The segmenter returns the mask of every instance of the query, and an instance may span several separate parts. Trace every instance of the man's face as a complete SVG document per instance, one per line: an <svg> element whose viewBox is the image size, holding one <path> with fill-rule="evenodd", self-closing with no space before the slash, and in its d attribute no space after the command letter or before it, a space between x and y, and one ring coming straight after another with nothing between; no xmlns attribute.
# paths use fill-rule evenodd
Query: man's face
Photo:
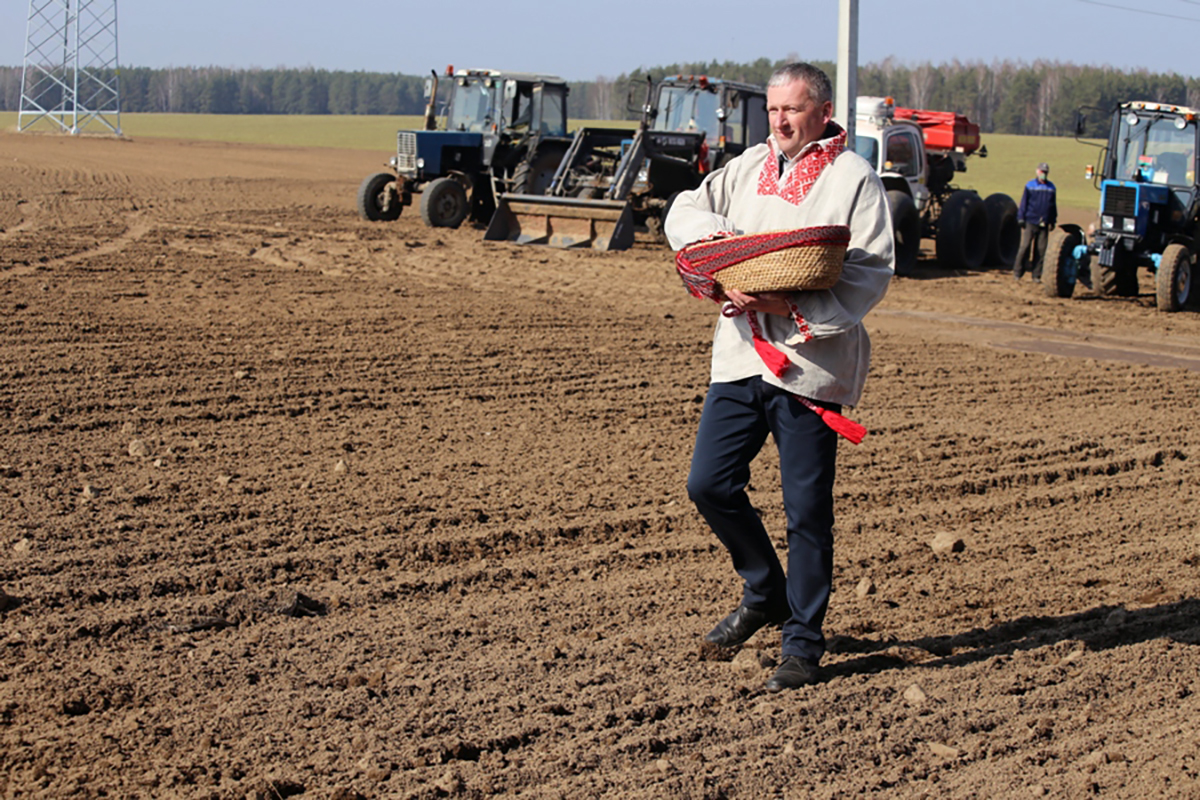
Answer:
<svg viewBox="0 0 1200 800"><path fill-rule="evenodd" d="M1047 173L1043 171L1039 170L1036 173L1036 179L1040 182L1044 183L1047 179Z"/></svg>
<svg viewBox="0 0 1200 800"><path fill-rule="evenodd" d="M773 133L777 144L788 158L792 158L809 143L819 140L832 116L832 103L827 101L822 104L813 103L806 81L798 80L782 86L768 86L767 91L767 108Z"/></svg>

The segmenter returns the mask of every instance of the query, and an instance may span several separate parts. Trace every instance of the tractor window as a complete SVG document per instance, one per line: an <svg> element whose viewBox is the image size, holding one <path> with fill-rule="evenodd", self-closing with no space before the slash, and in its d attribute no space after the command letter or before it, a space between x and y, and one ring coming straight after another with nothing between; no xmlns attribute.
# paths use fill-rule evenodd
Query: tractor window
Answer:
<svg viewBox="0 0 1200 800"><path fill-rule="evenodd" d="M895 172L904 177L917 176L920 162L916 154L916 148L920 146L916 141L914 135L908 131L890 136L887 140L885 160L890 163L885 164L885 170Z"/></svg>
<svg viewBox="0 0 1200 800"><path fill-rule="evenodd" d="M561 89L537 87L534 94L541 96L541 105L540 114L537 120L538 128L541 133L556 136L566 136L565 92Z"/></svg>
<svg viewBox="0 0 1200 800"><path fill-rule="evenodd" d="M724 123L728 128L727 145L732 144L744 147L746 145L744 120L745 102L746 98L738 93L732 91L729 95L729 102L726 107L727 113Z"/></svg>
<svg viewBox="0 0 1200 800"><path fill-rule="evenodd" d="M746 139L747 145L754 145L764 142L769 134L769 119L766 109L766 101L764 96L753 95L744 97L743 105L745 109L747 134Z"/></svg>
<svg viewBox="0 0 1200 800"><path fill-rule="evenodd" d="M653 130L692 132L705 132L709 145L714 147L720 134L716 112L719 105L719 99L715 92L702 90L697 87L668 86L661 89L658 100L658 114L653 123Z"/></svg>
<svg viewBox="0 0 1200 800"><path fill-rule="evenodd" d="M1190 122L1181 128L1176 125L1176 116L1141 116L1129 114L1121 118L1116 149L1116 179L1136 180L1165 185L1190 186L1194 182L1196 135L1195 122Z"/></svg>
<svg viewBox="0 0 1200 800"><path fill-rule="evenodd" d="M452 96L450 114L446 129L456 131L482 132L492 124L492 92L481 80L456 82Z"/></svg>
<svg viewBox="0 0 1200 800"><path fill-rule="evenodd" d="M687 130L694 132L706 132L706 140L711 148L717 147L721 129L720 122L717 117L717 111L720 105L720 100L716 92L701 91L696 92L694 109Z"/></svg>
<svg viewBox="0 0 1200 800"><path fill-rule="evenodd" d="M530 126L532 119L532 87L528 85L519 86L514 102L512 121L508 127L516 129L526 129Z"/></svg>

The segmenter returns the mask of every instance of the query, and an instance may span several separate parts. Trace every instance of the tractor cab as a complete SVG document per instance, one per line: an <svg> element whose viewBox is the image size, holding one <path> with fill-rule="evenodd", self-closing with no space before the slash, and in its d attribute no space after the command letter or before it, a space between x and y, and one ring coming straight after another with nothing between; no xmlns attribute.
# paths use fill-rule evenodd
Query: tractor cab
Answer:
<svg viewBox="0 0 1200 800"><path fill-rule="evenodd" d="M677 75L658 82L654 104L650 108L649 131L696 133L702 136L703 172L718 167L750 147L765 141L769 133L765 94L761 87L744 83L691 75Z"/></svg>
<svg viewBox="0 0 1200 800"><path fill-rule="evenodd" d="M567 86L561 79L547 76L500 72L493 70L461 70L454 74L446 117L446 131L485 133L509 132L513 134L537 133L565 137L567 127L566 104Z"/></svg>

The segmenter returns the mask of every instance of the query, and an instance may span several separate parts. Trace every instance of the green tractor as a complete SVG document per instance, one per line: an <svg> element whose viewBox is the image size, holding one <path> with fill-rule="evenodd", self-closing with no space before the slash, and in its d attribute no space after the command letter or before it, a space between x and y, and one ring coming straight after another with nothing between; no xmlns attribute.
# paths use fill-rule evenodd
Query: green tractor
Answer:
<svg viewBox="0 0 1200 800"><path fill-rule="evenodd" d="M1175 312L1194 301L1192 279L1200 237L1200 188L1196 180L1199 111L1182 106L1141 101L1123 103L1114 110L1107 144L1102 149L1098 182L1101 195L1098 225L1091 238L1077 225L1062 224L1049 235L1042 276L1045 291L1050 297L1070 297L1083 270L1090 276L1094 291L1107 296L1137 296L1139 267L1154 273L1156 306L1160 311ZM1081 138L1086 120L1082 113L1077 117L1076 136Z"/></svg>

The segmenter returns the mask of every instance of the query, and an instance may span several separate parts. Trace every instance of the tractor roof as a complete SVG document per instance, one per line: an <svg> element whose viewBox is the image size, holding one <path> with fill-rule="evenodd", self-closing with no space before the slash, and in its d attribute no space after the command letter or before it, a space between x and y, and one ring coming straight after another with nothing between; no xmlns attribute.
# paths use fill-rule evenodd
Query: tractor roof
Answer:
<svg viewBox="0 0 1200 800"><path fill-rule="evenodd" d="M1186 106L1150 101L1131 101L1120 104L1120 108L1137 111L1147 111L1165 113L1172 113L1187 116L1189 115L1194 116L1200 114L1200 112L1192 108Z"/></svg>
<svg viewBox="0 0 1200 800"><path fill-rule="evenodd" d="M480 68L478 69L462 69L454 71L454 77L490 77L505 80L515 80L520 82L562 84L567 83L564 79L556 75L508 71Z"/></svg>
<svg viewBox="0 0 1200 800"><path fill-rule="evenodd" d="M678 75L664 77L660 82L660 85L699 85L702 89L711 86L715 88L726 87L757 94L765 94L765 89L761 86L744 82L711 77L704 75Z"/></svg>

